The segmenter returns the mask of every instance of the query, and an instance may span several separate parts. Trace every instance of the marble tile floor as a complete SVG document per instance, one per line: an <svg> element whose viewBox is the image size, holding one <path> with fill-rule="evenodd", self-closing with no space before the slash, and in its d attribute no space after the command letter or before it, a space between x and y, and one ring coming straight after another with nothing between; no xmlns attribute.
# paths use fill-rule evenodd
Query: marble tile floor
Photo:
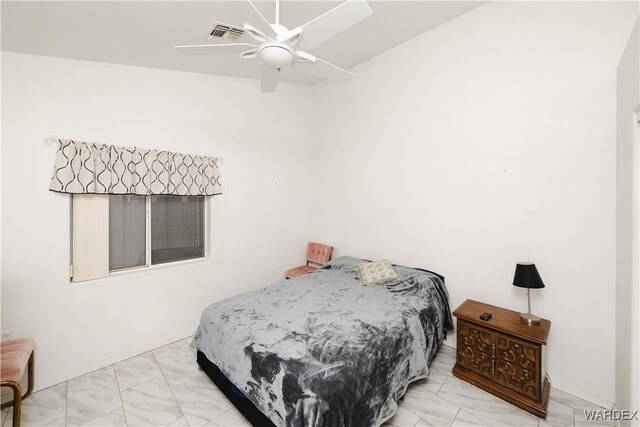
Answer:
<svg viewBox="0 0 640 427"><path fill-rule="evenodd" d="M195 362L195 351L188 346L192 339L188 338L37 392L22 403L22 426L251 426L247 421L215 386ZM584 409L603 409L570 395L552 388L547 420L542 420L451 375L451 370L455 362L455 349L443 345L432 364L429 378L411 383L396 413L384 426L567 426L608 425L589 422L584 417ZM1 414L2 427L12 425L11 408L5 408Z"/></svg>

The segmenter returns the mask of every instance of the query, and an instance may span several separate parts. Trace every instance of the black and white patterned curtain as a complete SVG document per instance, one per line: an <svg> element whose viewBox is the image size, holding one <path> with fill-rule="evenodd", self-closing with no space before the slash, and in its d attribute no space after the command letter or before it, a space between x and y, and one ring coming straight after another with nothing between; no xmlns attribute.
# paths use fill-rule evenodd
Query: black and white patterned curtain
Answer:
<svg viewBox="0 0 640 427"><path fill-rule="evenodd" d="M60 144L56 156L50 190L58 192L78 194L124 194L147 195L217 195L222 193L218 161L216 157L191 155L166 151L151 150L132 147L122 147L69 140L59 140Z"/></svg>

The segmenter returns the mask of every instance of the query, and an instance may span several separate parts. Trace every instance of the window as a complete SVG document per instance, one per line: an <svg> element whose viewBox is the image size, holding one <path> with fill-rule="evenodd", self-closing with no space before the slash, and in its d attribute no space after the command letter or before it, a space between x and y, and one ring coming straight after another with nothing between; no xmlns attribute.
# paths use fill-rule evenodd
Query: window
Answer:
<svg viewBox="0 0 640 427"><path fill-rule="evenodd" d="M204 196L183 197L179 196L151 196L151 265L204 257Z"/></svg>
<svg viewBox="0 0 640 427"><path fill-rule="evenodd" d="M81 281L104 277L114 272L200 258L204 258L206 254L205 219L205 196L174 196L94 195L83 194L74 196L72 200L72 267L71 275L74 281Z"/></svg>
<svg viewBox="0 0 640 427"><path fill-rule="evenodd" d="M109 271L115 271L205 257L204 215L205 205L203 196L155 196L111 195L109 199Z"/></svg>

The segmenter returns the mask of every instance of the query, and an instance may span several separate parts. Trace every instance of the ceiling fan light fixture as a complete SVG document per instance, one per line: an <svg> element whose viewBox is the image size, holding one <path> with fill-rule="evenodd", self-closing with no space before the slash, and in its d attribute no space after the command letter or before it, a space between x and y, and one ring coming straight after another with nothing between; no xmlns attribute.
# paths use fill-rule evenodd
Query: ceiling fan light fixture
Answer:
<svg viewBox="0 0 640 427"><path fill-rule="evenodd" d="M261 60L268 65L275 68L279 68L291 64L294 58L294 53L289 46L282 43L273 42L275 43L265 43L260 48L259 55Z"/></svg>

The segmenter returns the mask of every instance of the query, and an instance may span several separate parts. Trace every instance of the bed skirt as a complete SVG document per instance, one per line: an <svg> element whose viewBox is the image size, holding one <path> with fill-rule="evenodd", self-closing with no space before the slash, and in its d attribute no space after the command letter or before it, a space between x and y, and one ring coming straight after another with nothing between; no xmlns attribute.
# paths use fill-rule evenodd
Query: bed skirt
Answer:
<svg viewBox="0 0 640 427"><path fill-rule="evenodd" d="M202 352L197 351L197 363L220 390L253 426L268 427L276 427L274 423L268 418L240 391L213 362L209 361Z"/></svg>

